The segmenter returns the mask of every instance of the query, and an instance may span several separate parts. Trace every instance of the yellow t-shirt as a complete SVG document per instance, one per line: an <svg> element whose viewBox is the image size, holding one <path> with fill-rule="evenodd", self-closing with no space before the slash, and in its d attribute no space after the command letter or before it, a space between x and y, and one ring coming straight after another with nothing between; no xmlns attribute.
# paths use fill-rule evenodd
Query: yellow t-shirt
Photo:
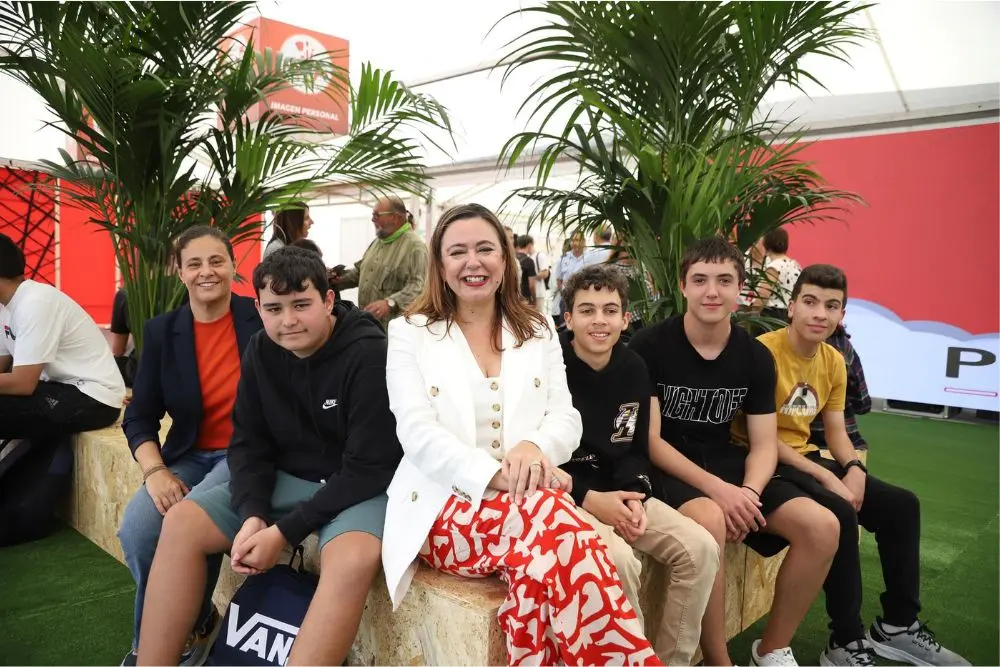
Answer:
<svg viewBox="0 0 1000 667"><path fill-rule="evenodd" d="M824 411L843 411L845 407L847 378L845 361L841 353L829 344L822 343L816 355L810 359L801 356L792 348L786 328L760 335L758 339L770 350L775 361L777 377L775 396L777 415L778 438L802 454L819 449L816 445L809 443L810 425L816 416Z"/></svg>

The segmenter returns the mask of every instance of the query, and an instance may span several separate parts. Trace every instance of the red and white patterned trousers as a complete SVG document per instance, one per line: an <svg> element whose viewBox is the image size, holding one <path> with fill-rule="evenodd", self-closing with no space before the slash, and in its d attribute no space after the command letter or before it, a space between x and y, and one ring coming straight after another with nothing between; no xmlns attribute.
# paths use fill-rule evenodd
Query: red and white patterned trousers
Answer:
<svg viewBox="0 0 1000 667"><path fill-rule="evenodd" d="M593 528L579 515L571 498L563 491L541 489L517 506L511 503L508 494L488 490L477 513L467 501L452 495L437 519L420 555L429 565L443 572L468 577L484 577L497 573L508 586L508 595L497 614L506 639L510 665L660 665L625 594L606 548Z"/></svg>

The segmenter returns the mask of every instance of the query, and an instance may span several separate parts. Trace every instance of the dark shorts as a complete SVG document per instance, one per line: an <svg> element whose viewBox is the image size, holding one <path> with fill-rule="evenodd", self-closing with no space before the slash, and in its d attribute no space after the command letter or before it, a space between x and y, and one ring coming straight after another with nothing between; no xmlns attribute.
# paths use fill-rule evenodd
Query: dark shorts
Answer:
<svg viewBox="0 0 1000 667"><path fill-rule="evenodd" d="M743 485L747 449L727 443L719 446L711 446L692 451L679 450L695 463L726 482L739 486ZM778 464L774 475L761 493L761 513L765 518L789 500L799 497L811 497L811 487L806 483L813 479L784 464ZM704 492L664 472L656 470L657 479L654 487L658 497L672 507L678 509L691 500L708 496ZM764 557L769 557L778 553L788 545L787 541L778 536L760 532L751 532L743 542Z"/></svg>

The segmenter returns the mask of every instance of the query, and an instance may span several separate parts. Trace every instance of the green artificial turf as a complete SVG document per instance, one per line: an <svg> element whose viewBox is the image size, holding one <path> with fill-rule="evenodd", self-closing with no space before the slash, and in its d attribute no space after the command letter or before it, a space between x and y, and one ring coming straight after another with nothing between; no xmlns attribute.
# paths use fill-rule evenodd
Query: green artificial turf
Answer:
<svg viewBox="0 0 1000 667"><path fill-rule="evenodd" d="M860 428L870 446L868 465L871 474L915 492L921 500L922 526L921 553L921 617L936 633L939 640L977 665L1000 665L1000 586L998 511L1000 507L1000 451L996 426L913 418L884 414L870 414L860 418ZM798 631L792 646L799 664L816 664L829 636L822 592ZM884 590L875 538L863 530L861 551L864 594L863 618L867 626L881 611L878 596ZM731 655L737 664L749 664L751 642L761 636L766 618L729 642Z"/></svg>
<svg viewBox="0 0 1000 667"><path fill-rule="evenodd" d="M936 632L943 643L965 655L974 664L1000 664L1000 634L998 536L998 502L1000 491L997 427L876 414L863 417L860 425L871 446L868 463L872 474L917 492L922 504L922 617ZM130 643L134 586L126 568L68 527L48 539L29 544L0 549L0 664L43 665L119 664ZM800 664L816 664L827 639L826 619L821 595L811 610L792 644ZM864 618L867 624L879 613L878 596L883 587L874 538L865 532L861 549L865 590ZM731 655L738 664L748 664L750 643L761 634L763 620L730 642Z"/></svg>
<svg viewBox="0 0 1000 667"><path fill-rule="evenodd" d="M130 646L135 586L127 569L77 532L67 527L50 537L36 542L0 549L0 665L118 665Z"/></svg>

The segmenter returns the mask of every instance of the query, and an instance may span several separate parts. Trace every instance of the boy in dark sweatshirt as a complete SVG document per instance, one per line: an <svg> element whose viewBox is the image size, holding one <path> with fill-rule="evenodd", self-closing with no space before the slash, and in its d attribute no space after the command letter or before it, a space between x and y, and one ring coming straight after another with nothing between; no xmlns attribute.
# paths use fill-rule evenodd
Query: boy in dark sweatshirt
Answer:
<svg viewBox="0 0 1000 667"><path fill-rule="evenodd" d="M286 247L266 257L254 271L253 281L265 330L253 336L245 352L233 415L234 430L228 453L231 482L191 494L167 512L147 588L144 621L139 643L138 664L176 664L197 615L206 572L205 556L230 550L233 570L241 574L256 575L273 567L286 545L296 545L312 532L318 533L322 572L317 590L288 657L288 664L342 664L357 631L369 587L379 571L387 486L402 455L388 401L385 380L387 340L377 320L346 302L335 303L325 268L318 256L300 248Z"/></svg>
<svg viewBox="0 0 1000 667"><path fill-rule="evenodd" d="M691 665L699 640L702 620L719 564L719 547L707 530L652 496L648 439L651 427L659 432L658 411L651 409L651 385L644 361L620 342L621 333L628 327L630 316L627 310L628 279L613 265L598 265L582 269L568 280L562 291L568 331L562 337L567 379L573 402L583 419L583 434L579 448L561 469L571 477L570 492L583 514L605 541L629 599L641 621L644 617L639 603L640 563L632 548L647 554L669 569L661 625L647 632L663 665Z"/></svg>

